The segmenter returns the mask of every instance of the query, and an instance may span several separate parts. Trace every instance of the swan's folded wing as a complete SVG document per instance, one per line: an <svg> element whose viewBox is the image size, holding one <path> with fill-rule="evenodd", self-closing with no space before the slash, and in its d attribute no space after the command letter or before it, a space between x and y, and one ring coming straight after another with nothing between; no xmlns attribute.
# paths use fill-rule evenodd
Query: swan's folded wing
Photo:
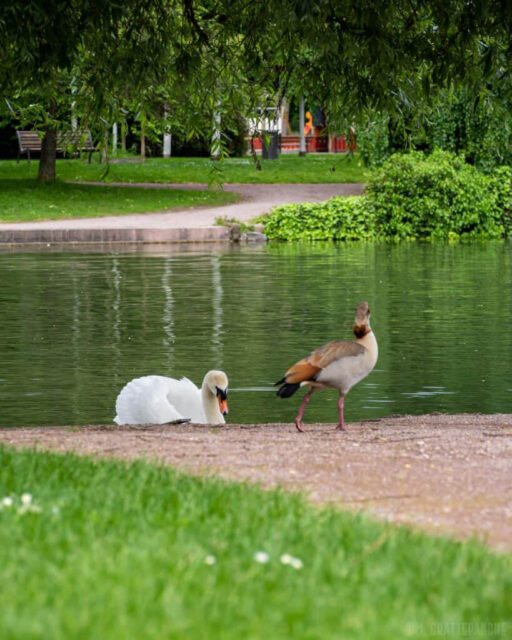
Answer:
<svg viewBox="0 0 512 640"><path fill-rule="evenodd" d="M188 417L183 415L179 411L169 400L169 392L172 386L172 382L179 383L176 380L162 376L145 376L131 381L121 391L116 401L116 410L117 414L114 420L116 424L161 424Z"/></svg>
<svg viewBox="0 0 512 640"><path fill-rule="evenodd" d="M201 391L192 381L185 377L178 380L172 379L172 385L169 390L169 398L176 410L185 418L190 418L191 422L207 424L207 421L203 406Z"/></svg>

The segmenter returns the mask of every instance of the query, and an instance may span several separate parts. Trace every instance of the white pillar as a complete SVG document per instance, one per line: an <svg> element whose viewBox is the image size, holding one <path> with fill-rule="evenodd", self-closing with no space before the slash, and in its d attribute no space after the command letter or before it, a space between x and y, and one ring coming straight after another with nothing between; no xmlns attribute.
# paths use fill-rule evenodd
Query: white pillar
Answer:
<svg viewBox="0 0 512 640"><path fill-rule="evenodd" d="M172 137L170 133L165 133L163 139L163 158L167 158L171 157L171 151Z"/></svg>
<svg viewBox="0 0 512 640"><path fill-rule="evenodd" d="M167 120L168 112L165 108L164 115L164 119L166 123L164 131L164 144L162 154L162 158L171 158L171 147L172 143L171 128L167 124Z"/></svg>
<svg viewBox="0 0 512 640"><path fill-rule="evenodd" d="M166 126L164 131L163 142L163 158L167 158L171 157L172 135L171 137L170 127ZM164 113L164 118L167 123L168 113L166 109Z"/></svg>
<svg viewBox="0 0 512 640"><path fill-rule="evenodd" d="M118 144L118 127L117 123L114 123L112 127L112 155L115 156L117 152Z"/></svg>
<svg viewBox="0 0 512 640"><path fill-rule="evenodd" d="M299 121L300 137L300 141L299 156L306 156L306 146L304 130L305 124L305 115L304 102L304 98L302 95L299 102Z"/></svg>

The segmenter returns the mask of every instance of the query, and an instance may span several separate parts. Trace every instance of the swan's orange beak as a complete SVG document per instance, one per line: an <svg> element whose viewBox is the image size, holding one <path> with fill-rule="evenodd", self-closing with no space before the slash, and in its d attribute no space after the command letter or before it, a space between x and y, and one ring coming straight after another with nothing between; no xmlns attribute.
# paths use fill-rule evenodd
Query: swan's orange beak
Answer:
<svg viewBox="0 0 512 640"><path fill-rule="evenodd" d="M219 405L220 413L221 411L222 415L228 415L227 393L227 388L226 390L220 389L217 387L217 397Z"/></svg>
<svg viewBox="0 0 512 640"><path fill-rule="evenodd" d="M222 399L219 395L218 399L219 403L219 408L222 414L223 415L227 415L229 410L228 409L227 399Z"/></svg>

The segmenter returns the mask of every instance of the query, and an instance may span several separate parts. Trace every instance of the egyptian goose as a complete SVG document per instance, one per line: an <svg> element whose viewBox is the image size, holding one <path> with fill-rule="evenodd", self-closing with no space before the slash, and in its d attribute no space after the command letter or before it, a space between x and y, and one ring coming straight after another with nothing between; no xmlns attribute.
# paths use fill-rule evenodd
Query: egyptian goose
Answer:
<svg viewBox="0 0 512 640"><path fill-rule="evenodd" d="M204 378L201 390L187 378L178 379L155 375L151 375L135 379L125 385L116 400L116 416L114 420L116 424L162 424L178 420L188 419L194 423L205 424L225 424L224 416L228 413L227 397L228 389L228 378L223 371L209 371Z"/></svg>
<svg viewBox="0 0 512 640"><path fill-rule="evenodd" d="M291 397L301 386L310 386L311 390L305 395L295 421L297 429L302 432L303 428L302 418L307 404L311 396L317 389L326 388L334 388L338 390L340 395L338 403L339 417L338 429L344 430L343 407L344 397L353 386L369 374L375 366L378 356L378 347L376 339L369 322L370 312L367 302L360 302L356 308L353 331L356 337L356 341L332 341L316 349L309 355L292 366L276 385L281 385L277 393L281 398Z"/></svg>

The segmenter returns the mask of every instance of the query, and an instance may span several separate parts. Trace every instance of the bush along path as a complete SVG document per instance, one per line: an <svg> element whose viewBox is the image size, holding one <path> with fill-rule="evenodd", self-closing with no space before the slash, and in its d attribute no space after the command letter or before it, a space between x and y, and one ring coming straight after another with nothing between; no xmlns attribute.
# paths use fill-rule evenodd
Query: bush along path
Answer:
<svg viewBox="0 0 512 640"><path fill-rule="evenodd" d="M381 168L372 174L362 197L336 198L317 204L304 203L277 207L268 217L262 219L265 224L265 233L270 239L287 240L375 240L385 239L408 240L422 239L427 240L497 239L509 236L512 232L512 167L501 167L486 175L464 162L463 158L447 152L436 151L429 156L416 152L392 156Z"/></svg>

